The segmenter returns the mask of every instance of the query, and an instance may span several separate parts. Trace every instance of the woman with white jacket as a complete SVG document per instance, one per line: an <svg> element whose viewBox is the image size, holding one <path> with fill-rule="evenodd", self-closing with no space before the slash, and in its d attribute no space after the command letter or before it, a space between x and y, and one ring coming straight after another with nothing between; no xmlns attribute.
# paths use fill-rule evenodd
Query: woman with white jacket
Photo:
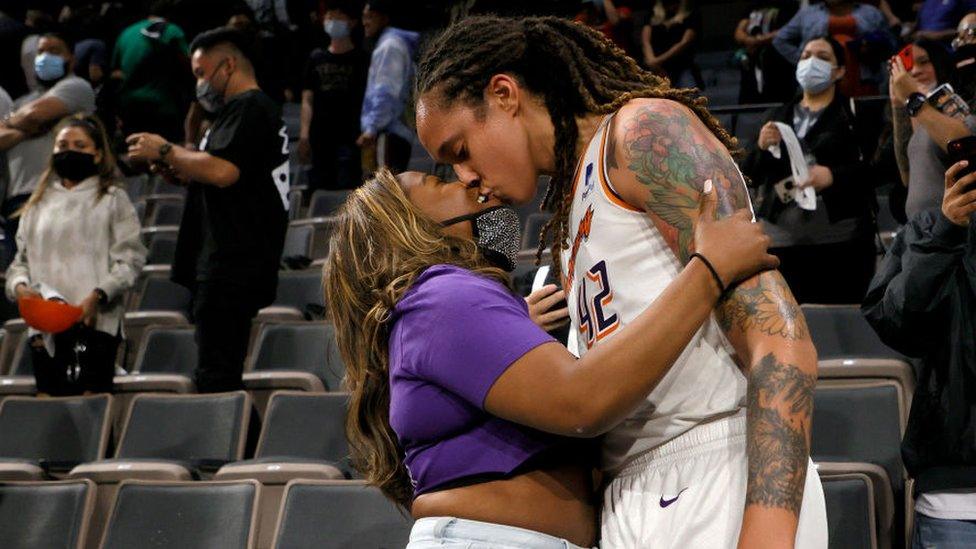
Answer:
<svg viewBox="0 0 976 549"><path fill-rule="evenodd" d="M65 395L111 391L116 354L121 340L125 292L133 286L145 262L147 251L140 238L140 224L135 210L125 191L116 185L115 164L102 124L92 116L77 116L68 119L57 133L50 165L30 199L19 214L22 218L17 235L18 251L6 274L6 294L11 299L34 296L59 299L79 306L83 311L79 324L50 338L42 334L32 335L30 343L38 394Z"/></svg>

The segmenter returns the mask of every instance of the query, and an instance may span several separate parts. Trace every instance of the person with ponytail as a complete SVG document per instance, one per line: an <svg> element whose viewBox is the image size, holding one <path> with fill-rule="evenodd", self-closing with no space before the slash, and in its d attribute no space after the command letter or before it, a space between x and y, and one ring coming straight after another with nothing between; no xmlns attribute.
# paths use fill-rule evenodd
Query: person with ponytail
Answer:
<svg viewBox="0 0 976 549"><path fill-rule="evenodd" d="M117 348L121 340L125 293L133 286L145 263L147 251L141 241L140 226L136 212L126 192L116 185L116 164L103 127L96 117L78 115L67 119L55 131L54 147L47 170L43 173L35 190L18 214L21 220L17 234L17 253L6 273L6 293L10 300L27 297L55 298L77 305L82 309L82 317L78 325L49 339L45 334L31 333L30 347L38 394L57 396L112 391Z"/></svg>
<svg viewBox="0 0 976 549"><path fill-rule="evenodd" d="M590 440L627 418L659 382L719 299L722 287L778 264L765 250L769 241L747 211L716 221L717 193L703 195L695 231L701 258L686 265L672 284L636 320L600 349L579 360L530 320L525 300L511 290L507 272L514 267L519 225L515 211L495 199L481 200L477 188L416 173L393 175L383 170L349 196L337 215L324 272L324 291L346 369L346 385L351 394L346 431L354 464L369 481L417 518L408 548L492 546L546 549L593 546L598 535L592 472L595 461Z"/></svg>
<svg viewBox="0 0 976 549"><path fill-rule="evenodd" d="M614 344L632 351L635 341L618 341L637 323L649 303L679 286L682 269L701 261L701 243L695 236L699 199L709 186L717 191L720 217L751 207L746 185L730 153L737 144L712 116L695 90L672 88L667 81L644 70L598 32L559 18L471 17L452 26L432 41L418 62L416 92L418 137L437 162L450 163L464 184L479 188L483 197L521 205L534 198L538 176L551 177L543 203L554 215L542 231L539 255L548 239L556 268L560 270L582 361ZM683 347L674 365L639 407L603 437L601 467L608 480L603 499L601 544L606 547L827 547L827 524L822 488L809 455L813 393L817 377L817 356L801 311L780 273L770 270L736 284L721 278L722 295L714 311Z"/></svg>

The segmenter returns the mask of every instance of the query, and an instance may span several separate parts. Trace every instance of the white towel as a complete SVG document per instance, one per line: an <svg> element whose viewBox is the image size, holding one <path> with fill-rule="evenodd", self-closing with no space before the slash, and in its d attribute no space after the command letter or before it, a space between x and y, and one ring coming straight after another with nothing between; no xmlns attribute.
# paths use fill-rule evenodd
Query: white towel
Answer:
<svg viewBox="0 0 976 549"><path fill-rule="evenodd" d="M794 200L801 209L812 211L816 210L816 191L811 187L800 188L799 183L809 180L809 170L799 141L792 127L784 123L774 122L781 135L781 141L786 147L790 162L794 185L792 191ZM776 158L781 158L781 149L779 144L768 147L769 152Z"/></svg>

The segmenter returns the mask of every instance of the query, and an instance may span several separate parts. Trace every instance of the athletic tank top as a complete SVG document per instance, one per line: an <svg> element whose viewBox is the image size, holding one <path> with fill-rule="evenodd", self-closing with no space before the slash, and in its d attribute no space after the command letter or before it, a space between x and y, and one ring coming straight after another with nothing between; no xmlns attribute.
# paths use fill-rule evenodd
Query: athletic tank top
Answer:
<svg viewBox="0 0 976 549"><path fill-rule="evenodd" d="M607 173L603 159L612 115L607 117L590 142L578 168L574 185L569 230L569 247L561 253L565 289L579 356L584 356L587 350L611 337L645 310L680 273L682 265L646 213L628 204L615 192ZM603 469L611 473L618 471L639 455L671 440L700 424L744 411L747 381L732 358L733 351L713 316L698 331L665 376L635 412L605 436L602 461Z"/></svg>

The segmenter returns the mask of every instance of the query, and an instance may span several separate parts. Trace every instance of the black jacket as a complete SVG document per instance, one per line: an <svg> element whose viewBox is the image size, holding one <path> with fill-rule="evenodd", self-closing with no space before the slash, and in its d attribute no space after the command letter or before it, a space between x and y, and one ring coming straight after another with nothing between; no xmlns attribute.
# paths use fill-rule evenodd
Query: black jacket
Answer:
<svg viewBox="0 0 976 549"><path fill-rule="evenodd" d="M871 285L862 308L868 321L887 345L911 357L919 358L918 382L902 447L902 456L908 471L916 480L916 493L939 490L976 487L976 218L968 229L953 225L936 209L921 212L900 231Z"/></svg>
<svg viewBox="0 0 976 549"><path fill-rule="evenodd" d="M854 118L846 108L847 99L838 94L831 104L827 106L801 142L805 144L805 149L814 155L818 164L828 167L833 175L833 184L818 194L823 198L830 223L835 223L843 219L861 217L870 219L873 206L873 189L858 145L859 139L854 126ZM776 159L768 152L754 146L742 163L743 174L749 177L749 184L756 192L754 207L759 217L775 222L779 214L786 206L776 196L774 184L791 174L789 157L783 145L781 159ZM792 127L794 108L801 101L798 97L772 111L766 122L771 121L783 122Z"/></svg>

